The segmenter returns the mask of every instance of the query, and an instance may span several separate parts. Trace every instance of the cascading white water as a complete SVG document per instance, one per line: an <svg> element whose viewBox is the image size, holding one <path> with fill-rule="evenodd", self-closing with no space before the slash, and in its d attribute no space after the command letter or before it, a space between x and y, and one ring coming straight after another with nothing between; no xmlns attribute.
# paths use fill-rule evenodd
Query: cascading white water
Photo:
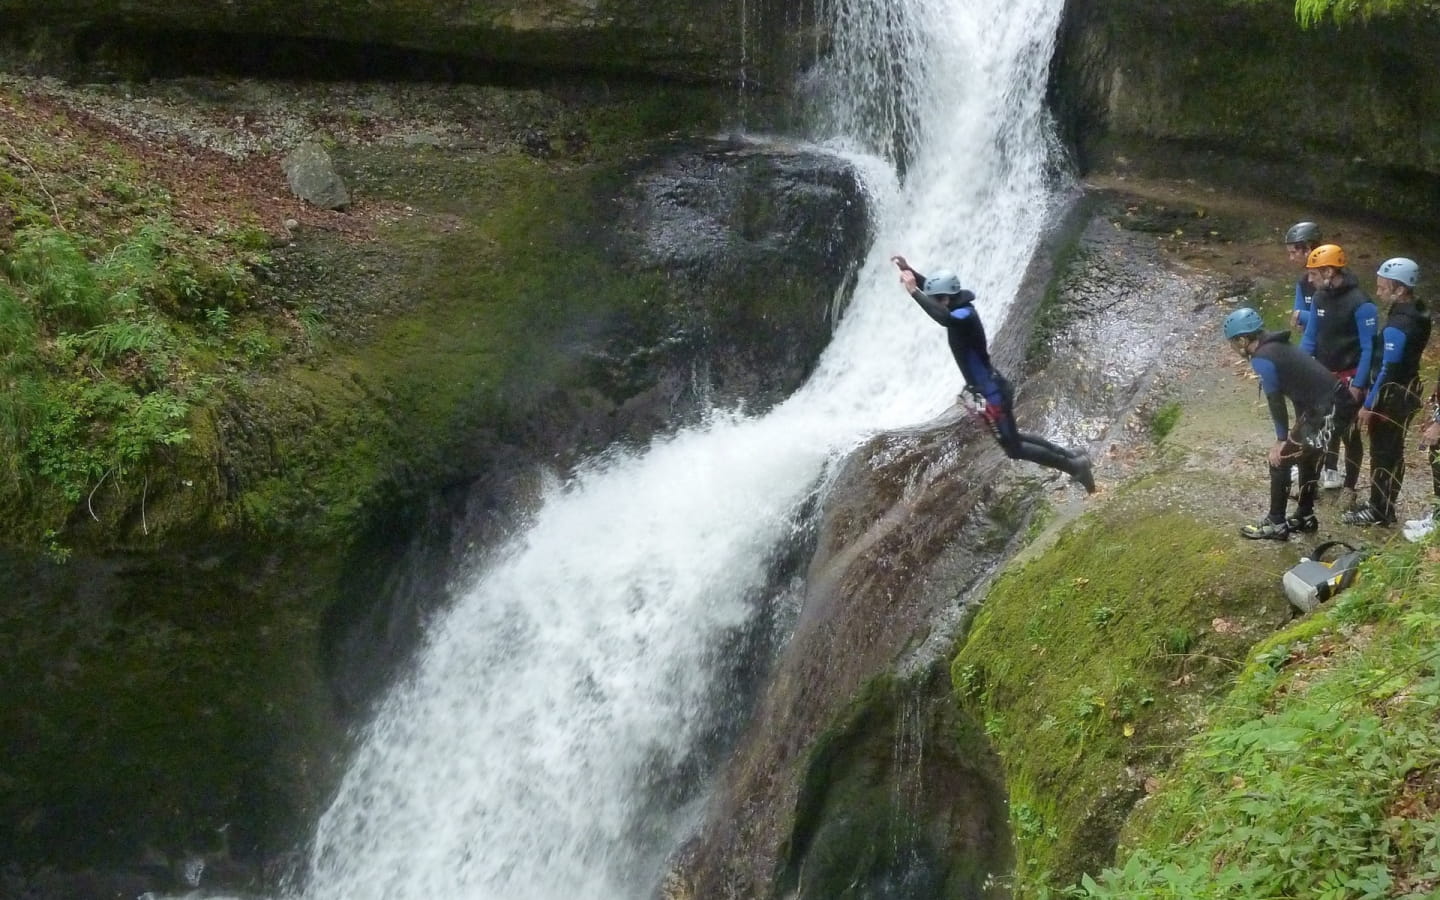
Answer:
<svg viewBox="0 0 1440 900"><path fill-rule="evenodd" d="M1054 202L1045 178L1052 149L1044 101L1046 71L1063 0L834 0L835 47L822 76L829 100L819 141L854 158L869 173L880 238L865 264L851 305L814 377L791 398L761 418L716 414L707 425L658 441L643 453L610 455L550 489L531 526L463 590L429 635L416 672L384 702L318 831L301 895L307 900L636 900L650 895L665 857L693 824L684 814L650 802L652 785L686 763L702 739L719 641L758 615L756 601L773 555L795 528L799 509L830 463L875 430L921 421L947 407L961 384L940 331L902 292L887 256L902 251L921 270L952 267L979 296L978 307L992 331L1002 319Z"/></svg>

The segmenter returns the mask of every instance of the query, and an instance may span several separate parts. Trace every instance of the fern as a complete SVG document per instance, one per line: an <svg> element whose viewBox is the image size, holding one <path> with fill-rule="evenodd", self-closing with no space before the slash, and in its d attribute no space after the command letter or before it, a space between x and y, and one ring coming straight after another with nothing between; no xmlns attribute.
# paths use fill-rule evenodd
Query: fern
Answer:
<svg viewBox="0 0 1440 900"><path fill-rule="evenodd" d="M65 334L56 342L64 349L89 355L94 361L102 363L115 361L130 353L143 354L168 351L172 341L168 329L160 322L153 320L139 321L114 321L105 323L80 334Z"/></svg>

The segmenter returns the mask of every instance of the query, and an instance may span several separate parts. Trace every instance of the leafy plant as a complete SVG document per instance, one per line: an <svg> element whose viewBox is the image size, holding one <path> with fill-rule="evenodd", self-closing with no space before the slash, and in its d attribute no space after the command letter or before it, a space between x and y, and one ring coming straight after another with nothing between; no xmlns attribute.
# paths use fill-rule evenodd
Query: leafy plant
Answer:
<svg viewBox="0 0 1440 900"><path fill-rule="evenodd" d="M1211 728L1194 742L1168 787L1154 798L1156 808L1123 861L1096 877L1084 876L1073 893L1088 898L1180 897L1207 900L1232 897L1294 897L1357 900L1388 898L1433 898L1440 879L1440 821L1432 807L1440 781L1440 583L1428 547L1407 547L1372 558L1361 580L1340 602L1258 648L1248 669Z"/></svg>
<svg viewBox="0 0 1440 900"><path fill-rule="evenodd" d="M1160 443L1171 433L1178 422L1181 414L1181 405L1176 401L1171 401L1162 405L1152 413L1149 419L1149 429L1153 440Z"/></svg>

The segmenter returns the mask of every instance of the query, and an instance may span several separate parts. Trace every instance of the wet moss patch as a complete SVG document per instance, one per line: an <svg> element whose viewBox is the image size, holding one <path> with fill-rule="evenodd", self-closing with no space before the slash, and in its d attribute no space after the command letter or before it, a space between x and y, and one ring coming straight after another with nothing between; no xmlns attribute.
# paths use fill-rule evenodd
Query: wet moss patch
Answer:
<svg viewBox="0 0 1440 900"><path fill-rule="evenodd" d="M1122 820L1145 789L1147 775L1162 769L1173 754L1175 742L1201 725L1200 702L1228 685L1248 644L1289 617L1271 573L1255 567L1248 551L1228 528L1164 510L1142 483L1132 493L1071 524L1053 543L1004 573L992 588L952 664L953 685L1001 755L1010 799L1010 822L1017 846L1017 897L1046 884L1067 884L1110 861Z"/></svg>

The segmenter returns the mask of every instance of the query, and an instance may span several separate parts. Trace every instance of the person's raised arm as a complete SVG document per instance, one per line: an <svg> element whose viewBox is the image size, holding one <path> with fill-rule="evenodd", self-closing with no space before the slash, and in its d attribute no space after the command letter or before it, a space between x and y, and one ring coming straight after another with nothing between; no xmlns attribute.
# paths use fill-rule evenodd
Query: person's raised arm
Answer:
<svg viewBox="0 0 1440 900"><path fill-rule="evenodd" d="M904 261L902 256L892 258L901 269L900 276L901 284L920 307L935 321L942 326L949 327L951 323L949 310L945 305L926 294L919 287L919 275L907 265L903 265Z"/></svg>

